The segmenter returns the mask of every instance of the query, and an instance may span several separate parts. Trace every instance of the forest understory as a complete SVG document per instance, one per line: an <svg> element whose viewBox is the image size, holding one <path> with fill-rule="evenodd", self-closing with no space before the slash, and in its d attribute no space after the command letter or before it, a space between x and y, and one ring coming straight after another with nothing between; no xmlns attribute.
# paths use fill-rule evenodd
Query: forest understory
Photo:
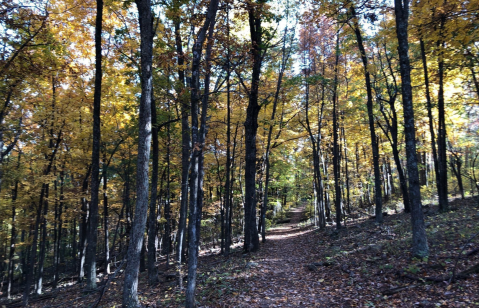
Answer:
<svg viewBox="0 0 479 308"><path fill-rule="evenodd" d="M267 232L267 240L256 253L243 254L239 242L228 259L211 249L202 250L200 254L196 298L199 307L472 307L479 306L479 218L478 198L456 199L451 202L451 212L439 213L436 206L428 205L423 206L431 257L420 260L411 258L410 247L411 235L409 214L404 213L387 215L383 224L378 226L369 216L347 221L343 229L337 231L333 225L322 231L304 222L304 207L293 208L290 213L290 222L275 226ZM97 290L85 294L82 284L70 284L64 280L63 286L52 292L47 289L44 295L30 300L30 307L120 307L123 281L122 270L115 271L108 277L102 277ZM173 262L166 271L164 262L159 265L161 282L154 286L148 286L146 272L140 274L139 285L139 297L144 307L179 307L184 305L184 291L180 288ZM21 307L19 300L1 303L2 307Z"/></svg>

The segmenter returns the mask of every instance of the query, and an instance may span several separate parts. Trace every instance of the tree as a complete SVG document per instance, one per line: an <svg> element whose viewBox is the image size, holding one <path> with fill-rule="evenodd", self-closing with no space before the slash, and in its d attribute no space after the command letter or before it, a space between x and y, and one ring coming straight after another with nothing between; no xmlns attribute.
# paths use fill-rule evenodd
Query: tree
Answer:
<svg viewBox="0 0 479 308"><path fill-rule="evenodd" d="M266 0L259 0L254 3L249 3L247 8L248 12L249 27L251 38L251 55L253 59L252 68L251 86L248 92L248 104L245 125L245 203L244 207L245 231L244 250L247 252L252 252L259 249L259 239L256 224L256 190L255 186L256 172L256 137L258 126L258 116L260 109L258 102L259 86L264 47L262 41L263 31L261 23L263 6Z"/></svg>
<svg viewBox="0 0 479 308"><path fill-rule="evenodd" d="M367 94L367 105L369 126L371 138L371 144L373 156L374 179L375 185L376 223L383 223L382 210L382 201L381 178L379 166L379 150L377 138L375 131L375 124L373 112L373 99L371 81L368 63L368 58L364 47L363 40L356 11L354 4L350 3L349 9L352 20L352 27L356 37L357 44L364 69L364 75Z"/></svg>
<svg viewBox="0 0 479 308"><path fill-rule="evenodd" d="M192 75L190 86L191 88L191 100L192 132L191 137L192 149L191 162L189 211L188 234L189 241L188 246L188 283L186 291L186 307L196 307L195 299L196 279L196 273L198 258L198 252L200 233L202 204L203 202L203 153L206 131L206 119L207 105L209 90L209 72L205 77L205 93L203 97L201 120L201 129L198 131L198 107L200 100L200 68L203 48L203 44L208 36L208 41L206 53L206 69L209 69L209 64L213 39L213 34L216 16L219 0L212 0L209 4L205 20L197 35L193 48Z"/></svg>
<svg viewBox="0 0 479 308"><path fill-rule="evenodd" d="M88 245L86 251L86 266L87 270L86 275L87 283L86 285L88 289L92 289L96 288L96 252L98 232L98 225L99 215L98 211L99 205L99 190L100 178L99 174L100 164L100 144L101 140L100 119L101 97L102 75L102 48L101 44L102 30L103 0L97 0L97 12L95 28L95 84L93 110L93 137L92 156L91 189L90 216L88 232Z"/></svg>
<svg viewBox="0 0 479 308"><path fill-rule="evenodd" d="M148 178L151 135L151 114L152 80L153 33L153 20L150 0L137 0L136 3L138 9L141 40L141 93L139 113L139 127L138 150L137 175L137 182L136 187L137 197L133 224L131 229L130 238L127 255L127 265L125 271L125 275L123 291L123 307L138 307L139 303L137 291L138 285L138 276L141 250L143 245L144 232L147 218L149 177Z"/></svg>
<svg viewBox="0 0 479 308"><path fill-rule="evenodd" d="M427 257L429 252L422 209L416 150L414 112L412 102L412 91L410 74L411 70L408 52L408 32L409 0L395 0L396 31L398 42L398 51L400 62L400 70L402 82L402 100L403 104L405 137L406 141L407 164L409 187L409 193L411 205L411 216L413 235L413 241L412 252L414 256L421 257Z"/></svg>

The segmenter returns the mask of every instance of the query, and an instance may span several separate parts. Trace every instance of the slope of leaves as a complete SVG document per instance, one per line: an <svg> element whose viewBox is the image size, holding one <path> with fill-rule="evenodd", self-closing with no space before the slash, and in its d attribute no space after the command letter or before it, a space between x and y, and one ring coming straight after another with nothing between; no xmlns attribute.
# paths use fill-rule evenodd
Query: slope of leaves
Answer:
<svg viewBox="0 0 479 308"><path fill-rule="evenodd" d="M383 225L377 225L368 217L347 222L347 227L339 231L330 226L325 230L318 230L301 223L304 207L293 209L291 222L271 229L259 252L251 254L241 254L241 243L237 243L233 253L227 260L213 249L203 250L200 262L197 297L200 307L411 307L470 307L479 305L479 276L477 272L450 282L453 271L457 274L479 263L479 236L474 237L479 231L478 197L451 201L453 211L439 215L435 206L424 206L428 236L431 252L429 259L420 260L412 259L409 251L411 236L408 214L395 214L387 216ZM182 305L184 293L178 287L173 266L167 271L163 262L160 267L163 282L156 286L147 286L146 273L140 275L140 298L146 307L177 307ZM36 302L32 302L32 307L84 307L92 305L99 297L99 293L82 294L79 285L68 287L66 283L63 288ZM120 270L116 278L110 280L108 288L98 307L121 306L122 275Z"/></svg>

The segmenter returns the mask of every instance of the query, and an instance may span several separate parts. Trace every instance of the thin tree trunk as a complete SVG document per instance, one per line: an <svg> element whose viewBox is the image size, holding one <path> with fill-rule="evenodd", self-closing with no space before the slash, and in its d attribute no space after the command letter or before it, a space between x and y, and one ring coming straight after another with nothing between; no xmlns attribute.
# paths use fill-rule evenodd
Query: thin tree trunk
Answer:
<svg viewBox="0 0 479 308"><path fill-rule="evenodd" d="M17 235L16 226L16 202L18 191L18 180L16 180L12 193L12 211L11 216L12 214L11 229L10 248L8 262L8 279L7 294L7 298L10 299L11 297L11 290L13 285L14 271L14 259L13 259L15 251L15 244ZM22 152L20 151L18 155L18 159L17 168L20 167L20 161Z"/></svg>
<svg viewBox="0 0 479 308"><path fill-rule="evenodd" d="M159 161L159 152L158 129L156 106L152 90L151 108L152 128L152 166L151 187L148 222L148 259L147 263L148 275L148 284L153 285L159 281L156 265L156 255L157 249L156 244L157 222L157 216L156 212L158 193L158 183Z"/></svg>
<svg viewBox="0 0 479 308"><path fill-rule="evenodd" d="M373 157L374 177L375 183L376 223L383 223L382 208L382 201L381 178L379 166L379 153L377 137L375 131L373 108L373 99L368 60L364 46L359 24L354 6L352 4L350 10L354 20L354 30L364 69L364 74L367 93L367 103L368 117L371 139L371 144Z"/></svg>
<svg viewBox="0 0 479 308"><path fill-rule="evenodd" d="M209 89L209 55L211 52L212 38L218 4L219 0L212 0L209 4L204 23L202 27L199 31L193 47L192 73L191 84L191 107L192 129L191 142L193 146L191 160L190 189L190 196L189 203L190 207L188 227L189 248L188 249L188 283L186 291L186 308L196 307L195 298L197 268L201 213L203 192L202 185L202 162L204 137L206 133L206 120L207 104ZM198 107L200 100L200 74L203 45L207 37L207 31L209 31L207 48L206 63L206 71L208 72L205 78L205 94L203 97L203 104L201 120L201 128L198 132Z"/></svg>
<svg viewBox="0 0 479 308"><path fill-rule="evenodd" d="M107 163L106 157L106 153L104 153L103 162L103 204L104 226L104 243L105 273L110 275L110 259L109 236L109 221L108 200L107 188L108 182L108 176L107 171L109 163Z"/></svg>
<svg viewBox="0 0 479 308"><path fill-rule="evenodd" d="M264 161L265 167L265 182L263 194L263 201L261 214L262 234L261 232L263 244L266 240L265 229L266 224L265 219L265 215L267 210L268 204L268 193L270 177L270 168L269 157L271 144L272 134L276 112L277 107L284 73L286 66L288 60L291 52L286 53L286 43L288 28L285 28L285 32L283 36L282 59L277 82L275 94L273 102L273 108L268 131L268 135L267 144L266 148Z"/></svg>
<svg viewBox="0 0 479 308"><path fill-rule="evenodd" d="M171 232L170 197L170 145L171 141L170 128L170 123L167 126L167 147L166 160L167 164L166 169L167 169L166 174L166 197L164 211L164 215L166 220L165 229L165 233L164 240L165 238L164 246L167 256L166 267L168 270L169 264L170 255L171 247ZM170 107L168 102L168 112L170 111Z"/></svg>
<svg viewBox="0 0 479 308"><path fill-rule="evenodd" d="M190 147L190 136L188 118L189 105L186 97L185 84L185 74L182 68L184 65L184 56L180 31L180 18L174 21L175 31L175 41L177 54L178 74L178 93L181 93L178 97L181 105L181 114L182 154L181 192L180 214L177 234L177 255L178 267L181 275L181 264L184 256L186 245L186 220L188 213L188 184Z"/></svg>
<svg viewBox="0 0 479 308"><path fill-rule="evenodd" d="M86 274L86 289L96 289L96 253L98 233L99 209L99 191L100 179L99 175L101 130L100 125L101 92L102 80L102 51L101 40L102 24L103 0L97 0L97 9L95 29L95 82L93 110L93 135L92 158L91 187L90 215L88 233L88 244L86 250L86 258L85 262Z"/></svg>
<svg viewBox="0 0 479 308"><path fill-rule="evenodd" d="M453 172L456 177L461 196L461 199L465 199L463 183L462 178L462 174L461 170L462 166L462 161L460 157L455 153L453 151L452 158L450 161L450 165Z"/></svg>
<svg viewBox="0 0 479 308"><path fill-rule="evenodd" d="M53 288L57 287L59 279L59 268L62 237L63 221L62 216L63 212L64 194L64 165L60 173L60 199L58 213L58 224L56 240L55 245L56 254L55 255L56 257L54 261L54 275Z"/></svg>
<svg viewBox="0 0 479 308"><path fill-rule="evenodd" d="M439 49L438 62L439 87L438 92L438 161L438 166L440 185L440 190L438 191L439 199L439 210L442 212L446 212L449 210L448 201L447 166L447 157L446 138L445 111L444 84L444 54L445 42L442 41L437 44ZM445 23L442 19L441 26L441 33Z"/></svg>
<svg viewBox="0 0 479 308"><path fill-rule="evenodd" d="M337 117L338 117L337 105L338 77L339 55L339 31L336 33L337 39L336 38L335 57L334 78L333 89L332 103L333 105L333 169L334 175L335 197L336 223L336 229L341 229L341 203L340 172L340 152L338 138L338 131L339 129Z"/></svg>
<svg viewBox="0 0 479 308"><path fill-rule="evenodd" d="M225 177L224 210L224 217L225 221L224 226L224 254L227 258L230 252L231 240L230 210L232 203L230 202L231 188L230 178L231 172L231 150L230 146L231 142L231 83L230 79L231 75L230 60L230 36L229 3L226 3L227 13L227 61L227 74L226 78L227 88L227 119L226 123L227 127L226 138L227 136L226 145L226 158Z"/></svg>
<svg viewBox="0 0 479 308"><path fill-rule="evenodd" d="M37 279L36 292L38 295L42 294L43 280L44 264L46 252L46 243L48 242L47 235L47 216L48 212L49 184L45 184L45 195L43 209L43 214L41 220L41 231L39 259L38 263L37 272Z"/></svg>

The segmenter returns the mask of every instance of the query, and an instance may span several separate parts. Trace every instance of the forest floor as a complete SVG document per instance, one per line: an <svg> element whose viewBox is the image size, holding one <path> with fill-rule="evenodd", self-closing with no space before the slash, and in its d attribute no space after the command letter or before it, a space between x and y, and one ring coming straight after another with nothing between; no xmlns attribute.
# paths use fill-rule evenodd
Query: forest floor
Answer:
<svg viewBox="0 0 479 308"><path fill-rule="evenodd" d="M464 200L457 199L451 202L452 212L440 214L435 206L425 206L424 210L430 251L430 258L421 260L412 259L410 251L411 240L410 215L404 213L385 216L383 225L377 225L372 219L364 218L348 222L345 228L337 231L333 225L322 230L301 223L304 208L300 207L292 210L291 221L268 230L266 241L256 253L242 254L239 245L228 259L216 253L203 253L199 263L196 299L199 307L479 307L479 270L450 283L450 277L453 272L457 274L479 263L479 210L477 197ZM139 291L142 304L147 307L180 307L184 301L184 292L179 288L175 279L167 280L165 274L161 285L147 286L145 272L140 277ZM33 303L31 307L88 307L99 299L99 293L82 294L79 285L64 288L53 297ZM120 307L123 277L120 273L111 283L99 303L99 307Z"/></svg>

